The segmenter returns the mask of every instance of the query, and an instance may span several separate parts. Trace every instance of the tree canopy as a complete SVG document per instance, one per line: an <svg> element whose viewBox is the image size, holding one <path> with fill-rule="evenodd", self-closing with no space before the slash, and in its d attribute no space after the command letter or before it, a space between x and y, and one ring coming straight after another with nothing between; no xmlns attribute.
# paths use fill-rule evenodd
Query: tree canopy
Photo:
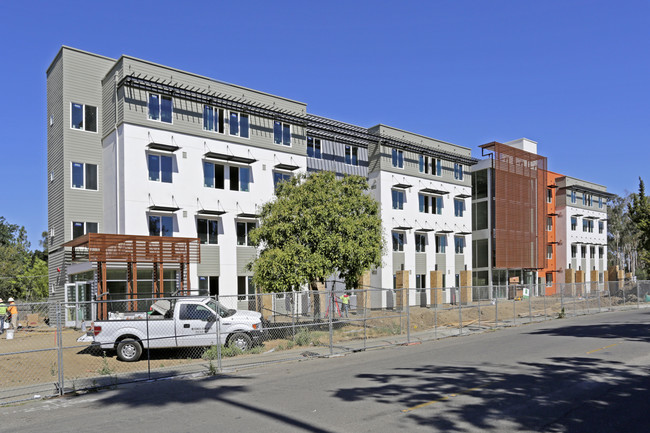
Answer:
<svg viewBox="0 0 650 433"><path fill-rule="evenodd" d="M645 195L645 188L643 180L639 177L639 192L631 194L631 202L627 204L630 218L635 225L638 231L640 252L640 258L643 266L646 270L650 269L650 198Z"/></svg>
<svg viewBox="0 0 650 433"><path fill-rule="evenodd" d="M346 176L340 179L330 172L320 172L309 175L298 175L277 185L276 197L262 206L260 214L260 226L249 234L251 241L260 248L259 256L249 267L254 271L253 282L265 292L279 292L295 290L303 285L321 281L336 273L345 281L348 288L355 288L363 273L380 265L384 247L378 202L369 195L367 179L360 176Z"/></svg>
<svg viewBox="0 0 650 433"><path fill-rule="evenodd" d="M0 217L0 297L5 299L11 296L24 299L40 299L48 296L47 262L42 259L48 257L39 251L31 252L26 230L22 226L8 223L4 217Z"/></svg>

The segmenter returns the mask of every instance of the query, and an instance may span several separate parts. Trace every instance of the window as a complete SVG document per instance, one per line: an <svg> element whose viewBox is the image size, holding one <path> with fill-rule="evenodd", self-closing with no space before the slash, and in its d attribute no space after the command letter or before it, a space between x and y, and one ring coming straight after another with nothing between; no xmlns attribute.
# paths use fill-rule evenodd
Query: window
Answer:
<svg viewBox="0 0 650 433"><path fill-rule="evenodd" d="M583 232L586 232L593 233L594 224L593 220L591 220L583 219Z"/></svg>
<svg viewBox="0 0 650 433"><path fill-rule="evenodd" d="M173 236L173 216L165 216L149 215L149 236Z"/></svg>
<svg viewBox="0 0 650 433"><path fill-rule="evenodd" d="M583 193L583 205L590 206L592 205L592 195L590 194Z"/></svg>
<svg viewBox="0 0 650 433"><path fill-rule="evenodd" d="M454 199L454 213L456 217L462 217L464 212L465 206L465 202L464 200Z"/></svg>
<svg viewBox="0 0 650 433"><path fill-rule="evenodd" d="M404 201L404 191L400 190L396 190L394 189L390 192L392 192L392 208L401 210L403 209Z"/></svg>
<svg viewBox="0 0 650 433"><path fill-rule="evenodd" d="M547 225L546 230L548 231L552 231L553 229L553 221L552 217L547 217Z"/></svg>
<svg viewBox="0 0 650 433"><path fill-rule="evenodd" d="M419 155L419 172L422 173L428 174L429 170L429 156Z"/></svg>
<svg viewBox="0 0 650 433"><path fill-rule="evenodd" d="M403 168L404 166L404 157L403 152L404 151L393 148L392 151L392 166L398 168Z"/></svg>
<svg viewBox="0 0 650 433"><path fill-rule="evenodd" d="M281 182L287 181L291 179L291 175L287 173L278 172L274 172L273 175L274 189L277 189L277 185Z"/></svg>
<svg viewBox="0 0 650 433"><path fill-rule="evenodd" d="M455 247L455 254L462 254L464 253L465 241L465 237L463 236L456 236L454 237Z"/></svg>
<svg viewBox="0 0 650 433"><path fill-rule="evenodd" d="M436 158L431 158L431 173L436 176L440 176L442 175L441 168L441 160Z"/></svg>
<svg viewBox="0 0 650 433"><path fill-rule="evenodd" d="M274 144L281 144L287 146L291 146L291 125L278 121L274 121Z"/></svg>
<svg viewBox="0 0 650 433"><path fill-rule="evenodd" d="M358 147L354 146L346 145L345 148L345 163L351 165L358 166Z"/></svg>
<svg viewBox="0 0 650 433"><path fill-rule="evenodd" d="M598 197L598 207L602 209L603 207L603 199L602 197Z"/></svg>
<svg viewBox="0 0 650 433"><path fill-rule="evenodd" d="M553 199L553 192L551 188L547 189L547 203L552 203Z"/></svg>
<svg viewBox="0 0 650 433"><path fill-rule="evenodd" d="M416 274L416 286L417 292L423 292L426 287L426 274Z"/></svg>
<svg viewBox="0 0 650 433"><path fill-rule="evenodd" d="M404 251L404 233L402 232L397 232L393 231L392 234L392 250L396 252L399 252Z"/></svg>
<svg viewBox="0 0 650 433"><path fill-rule="evenodd" d="M212 131L220 133L224 133L225 129L225 125L224 110L219 108L215 108L207 105L204 106L203 121L203 129L208 131Z"/></svg>
<svg viewBox="0 0 650 433"><path fill-rule="evenodd" d="M219 276L199 276L199 296L219 296Z"/></svg>
<svg viewBox="0 0 650 433"><path fill-rule="evenodd" d="M571 191L571 196L570 194L571 202L572 203L576 203L577 199L576 201L576 193L575 191Z"/></svg>
<svg viewBox="0 0 650 433"><path fill-rule="evenodd" d="M218 220L202 219L197 219L197 236L200 240L200 244L218 244Z"/></svg>
<svg viewBox="0 0 650 433"><path fill-rule="evenodd" d="M592 246L590 248L590 259L594 259L595 257L595 248L596 247Z"/></svg>
<svg viewBox="0 0 650 433"><path fill-rule="evenodd" d="M238 290L238 301L249 301L249 307L247 308L253 309L255 306L250 304L255 300L255 288L251 276L237 276Z"/></svg>
<svg viewBox="0 0 650 433"><path fill-rule="evenodd" d="M154 181L159 181L167 183L172 183L172 157L163 155L153 154L148 154L148 164L149 180Z"/></svg>
<svg viewBox="0 0 650 433"><path fill-rule="evenodd" d="M89 233L98 233L98 223L90 222L72 222L72 239L82 236Z"/></svg>
<svg viewBox="0 0 650 433"><path fill-rule="evenodd" d="M230 112L229 119L229 134L233 136L238 136L244 138L249 138L249 118L247 114L240 113L234 112Z"/></svg>
<svg viewBox="0 0 650 433"><path fill-rule="evenodd" d="M322 159L321 140L316 138L311 137L307 136L307 153L308 157L314 157L312 158Z"/></svg>
<svg viewBox="0 0 650 433"><path fill-rule="evenodd" d="M97 165L84 163L72 162L72 188L92 190L97 190Z"/></svg>
<svg viewBox="0 0 650 433"><path fill-rule="evenodd" d="M454 179L461 180L463 180L463 165L461 164L455 163L454 166Z"/></svg>
<svg viewBox="0 0 650 433"><path fill-rule="evenodd" d="M549 287L553 285L553 274L551 273L546 273L546 286Z"/></svg>
<svg viewBox="0 0 650 433"><path fill-rule="evenodd" d="M249 238L249 235L252 230L256 228L256 222L236 222L237 245L244 246L253 246L253 245Z"/></svg>
<svg viewBox="0 0 650 433"><path fill-rule="evenodd" d="M435 245L436 253L446 253L447 239L446 235L436 235L435 238Z"/></svg>
<svg viewBox="0 0 650 433"><path fill-rule="evenodd" d="M602 259L604 255L604 249L603 247L599 247L599 258Z"/></svg>
<svg viewBox="0 0 650 433"><path fill-rule="evenodd" d="M553 258L553 246L551 245L547 245L547 259L550 260Z"/></svg>
<svg viewBox="0 0 650 433"><path fill-rule="evenodd" d="M71 105L71 128L81 130L93 132L97 132L97 107L90 106L73 102Z"/></svg>
<svg viewBox="0 0 650 433"><path fill-rule="evenodd" d="M415 246L416 252L422 252L422 253L426 252L426 234L419 233L415 233Z"/></svg>
<svg viewBox="0 0 650 433"><path fill-rule="evenodd" d="M167 123L172 123L172 117L173 105L172 98L167 96L163 96L159 94L150 93L148 103L148 118L151 120L159 121Z"/></svg>
<svg viewBox="0 0 650 433"><path fill-rule="evenodd" d="M577 227L577 217L571 217L571 229L572 231L576 231Z"/></svg>
<svg viewBox="0 0 650 433"><path fill-rule="evenodd" d="M225 180L224 182L225 174L224 176L225 169L224 165L211 163L212 162L203 161L204 177L204 186L214 188L220 189L224 189Z"/></svg>
<svg viewBox="0 0 650 433"><path fill-rule="evenodd" d="M419 211L423 213L442 214L443 204L443 197L439 196L431 196L419 194L418 198L419 200Z"/></svg>
<svg viewBox="0 0 650 433"><path fill-rule="evenodd" d="M604 225L603 221L599 221L598 224L598 230L599 234L602 234L604 231Z"/></svg>
<svg viewBox="0 0 650 433"><path fill-rule="evenodd" d="M577 246L575 245L571 245L571 258L576 258L577 256Z"/></svg>
<svg viewBox="0 0 650 433"><path fill-rule="evenodd" d="M581 246L581 258L586 258L586 250L587 250L586 246Z"/></svg>
<svg viewBox="0 0 650 433"><path fill-rule="evenodd" d="M250 174L250 167L230 166L230 190L235 191L249 192Z"/></svg>

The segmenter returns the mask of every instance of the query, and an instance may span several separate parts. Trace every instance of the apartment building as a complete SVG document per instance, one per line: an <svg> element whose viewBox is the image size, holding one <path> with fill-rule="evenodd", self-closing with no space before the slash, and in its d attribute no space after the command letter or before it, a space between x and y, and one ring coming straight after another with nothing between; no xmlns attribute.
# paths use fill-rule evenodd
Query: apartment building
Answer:
<svg viewBox="0 0 650 433"><path fill-rule="evenodd" d="M242 300L255 291L247 265L257 254L249 241L248 234L258 223L258 207L273 197L275 185L299 172L329 171L366 176L381 207L385 232L391 236L383 268L371 271L372 286L392 288L397 270L409 270L409 287L428 287L431 270L445 275L444 286L458 285L459 270L471 271L471 210L464 202L471 196L471 167L476 161L466 148L382 125L365 128L310 114L306 104L127 56L113 59L63 46L47 71L48 147L48 206L50 254L49 269L51 298L63 300L88 300L97 295L98 275L96 263L73 260L71 242L89 233L200 239L200 263L187 267L169 262L159 271L156 264L139 264L136 271L122 263L109 264L100 276L112 300L127 297L134 277L142 292L160 283L162 294L170 294L188 284L192 293L239 295Z"/></svg>
<svg viewBox="0 0 650 433"><path fill-rule="evenodd" d="M473 166L472 202L473 210L472 226L474 247L473 266L473 284L479 286L503 286L511 284L533 284L546 287L545 294L555 294L559 283L603 282L607 268L607 200L613 197L604 186L566 176L547 170L547 158L537 154L537 142L523 138L505 143L492 142L481 146L488 158Z"/></svg>

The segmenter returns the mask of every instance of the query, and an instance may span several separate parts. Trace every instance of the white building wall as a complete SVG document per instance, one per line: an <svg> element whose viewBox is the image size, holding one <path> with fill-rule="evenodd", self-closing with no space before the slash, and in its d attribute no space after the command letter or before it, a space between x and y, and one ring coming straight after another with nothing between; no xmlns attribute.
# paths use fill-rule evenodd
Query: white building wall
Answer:
<svg viewBox="0 0 650 433"><path fill-rule="evenodd" d="M416 284L416 264L415 233L419 228L434 229L434 231L421 232L427 236L426 255L426 286L431 287L430 272L435 270L436 259L435 244L435 233L441 230L452 230L447 235L447 246L445 254L445 269L440 268L445 274L446 287L455 287L455 275L464 270L464 266L456 268L454 235L459 232L471 232L471 197L463 199L465 206L463 217L456 217L454 210L454 199L459 194L471 196L471 187L455 185L447 182L424 179L414 176L405 175L401 176L390 172L374 172L370 178L370 184L374 189L375 198L380 202L382 223L387 243L386 254L383 259L384 267L371 277L372 287L392 288L393 280L393 266L392 233L394 228L400 226L413 228L403 231L405 235L404 252L404 269L409 271L409 287L414 288ZM448 191L443 197L442 215L419 212L419 191L425 188ZM402 210L392 208L392 191L395 184L404 184L412 186L403 190L405 194L404 206ZM471 234L465 235L465 245L462 259L468 270L471 270L472 245Z"/></svg>
<svg viewBox="0 0 650 433"><path fill-rule="evenodd" d="M148 210L151 205L175 207L181 208L174 215L173 237L197 237L196 220L198 210L225 210L225 214L215 218L219 219L220 277L219 285L221 295L233 295L237 293L237 246L236 228L237 214L244 213L256 214L261 205L274 196L273 174L274 166L280 163L296 165L300 167L295 173L306 170L306 157L285 154L279 146L278 152L226 142L224 135L217 136L212 140L133 125L123 125L124 138L121 142L122 165L119 169L122 174L124 188L119 203L123 220L119 230L120 234L149 235L148 215L170 215ZM217 189L204 186L203 169L203 155L207 152L215 152L257 159L251 165L250 192L230 191L228 165L245 165L216 161L225 164L225 189ZM147 145L151 142L180 146L175 153L160 153L172 156L172 184L148 180ZM190 283L193 290L198 288L197 268L194 264L191 268ZM105 155L111 157L112 142L109 137L105 143Z"/></svg>
<svg viewBox="0 0 650 433"><path fill-rule="evenodd" d="M585 282L591 282L591 271L595 268L600 272L606 272L607 245L607 222L603 220L607 218L607 213L570 206L567 206L557 210L561 215L558 219L557 233L560 237L561 247L558 251L558 266L562 266L563 270L568 269L573 260L571 256L571 246L577 243L577 252L576 257L577 265L574 270L579 270L578 266L582 266L583 260L581 254L581 248L585 243L587 248L586 257L586 266L581 269L585 272ZM593 218L594 224L593 232L583 232L583 220L590 217ZM577 221L576 230L571 230L571 217L576 215ZM604 228L602 234L598 232L598 222L603 221ZM590 258L590 250L591 246L595 246L595 259ZM598 253L598 249L601 245L603 249L603 259L601 260Z"/></svg>

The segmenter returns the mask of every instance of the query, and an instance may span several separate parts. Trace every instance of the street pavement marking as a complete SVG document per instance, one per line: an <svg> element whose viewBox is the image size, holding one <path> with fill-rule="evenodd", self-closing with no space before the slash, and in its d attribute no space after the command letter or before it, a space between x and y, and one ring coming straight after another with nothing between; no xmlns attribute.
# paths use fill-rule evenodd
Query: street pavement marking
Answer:
<svg viewBox="0 0 650 433"><path fill-rule="evenodd" d="M614 343L616 344L611 344L611 345L600 348L590 351L586 352L586 354L590 354L595 352L609 348L610 348L619 344L621 343Z"/></svg>
<svg viewBox="0 0 650 433"><path fill-rule="evenodd" d="M467 394L470 392L475 391L501 381L505 379L500 379L494 381L488 382L484 384L455 393L449 394L441 398L427 402L408 408L401 410L401 412L406 413L431 405L435 403L444 401L448 400L452 397L455 397L461 395Z"/></svg>

